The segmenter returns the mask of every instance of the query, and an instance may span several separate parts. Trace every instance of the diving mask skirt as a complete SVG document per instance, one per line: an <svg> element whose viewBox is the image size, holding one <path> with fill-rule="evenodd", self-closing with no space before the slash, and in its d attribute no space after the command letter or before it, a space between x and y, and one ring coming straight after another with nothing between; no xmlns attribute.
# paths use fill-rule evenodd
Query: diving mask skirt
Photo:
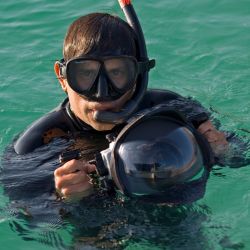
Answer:
<svg viewBox="0 0 250 250"><path fill-rule="evenodd" d="M97 164L97 169L104 167L107 169L106 173L120 191L129 196L135 196L139 197L144 196L164 196L174 186L198 180L204 176L208 171L211 165L213 157L211 149L208 144L198 132L190 125L185 120L179 113L161 105L160 107L151 110L137 116L123 129L115 140L110 144L110 148L101 152L102 164Z"/></svg>

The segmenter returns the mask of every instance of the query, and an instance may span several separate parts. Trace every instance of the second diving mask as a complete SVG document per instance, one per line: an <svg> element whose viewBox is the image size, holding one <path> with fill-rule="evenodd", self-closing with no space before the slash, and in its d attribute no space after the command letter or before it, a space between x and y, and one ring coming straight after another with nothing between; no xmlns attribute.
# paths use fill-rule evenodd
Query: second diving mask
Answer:
<svg viewBox="0 0 250 250"><path fill-rule="evenodd" d="M206 181L209 175L209 171L214 161L214 156L209 144L203 136L186 120L182 114L163 104L140 112L127 121L127 125L117 134L109 134L107 137L110 142L109 147L99 153L95 154L95 158L89 162L96 165L99 187L108 191L116 189L127 196L134 197L155 202L185 203L194 201L203 196L205 191ZM60 162L81 158L83 151L79 150L74 150L62 154L60 157Z"/></svg>
<svg viewBox="0 0 250 250"><path fill-rule="evenodd" d="M169 197L169 191L174 192L184 184L194 182L208 174L213 158L210 147L205 139L189 124L185 120L181 114L173 110L169 110L165 105L146 111L129 121L127 126L124 127L115 140L111 142L109 148L96 155L96 162L97 172L101 177L104 187L108 188L113 185L124 194L131 197L148 198L152 198L153 200L157 197L164 200L164 197Z"/></svg>

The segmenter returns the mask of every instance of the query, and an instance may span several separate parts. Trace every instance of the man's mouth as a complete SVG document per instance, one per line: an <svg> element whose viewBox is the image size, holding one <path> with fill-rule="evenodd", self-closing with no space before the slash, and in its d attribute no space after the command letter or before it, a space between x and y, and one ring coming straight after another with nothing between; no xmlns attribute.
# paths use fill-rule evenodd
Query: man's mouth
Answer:
<svg viewBox="0 0 250 250"><path fill-rule="evenodd" d="M94 102L96 103L92 103L89 105L89 109L94 112L99 111L111 111L115 112L117 109L117 107L114 102Z"/></svg>

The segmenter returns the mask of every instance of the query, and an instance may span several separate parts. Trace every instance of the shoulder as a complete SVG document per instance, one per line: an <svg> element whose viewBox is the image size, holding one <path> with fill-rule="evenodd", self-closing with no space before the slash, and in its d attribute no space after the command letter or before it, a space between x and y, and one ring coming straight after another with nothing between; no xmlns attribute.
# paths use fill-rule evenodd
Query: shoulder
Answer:
<svg viewBox="0 0 250 250"><path fill-rule="evenodd" d="M160 89L148 89L144 97L143 101L146 102L151 102L151 106L152 106L163 103L167 101L168 101L179 98L183 98L182 96L177 93L176 93L172 91Z"/></svg>
<svg viewBox="0 0 250 250"><path fill-rule="evenodd" d="M209 119L210 113L200 102L189 97L184 97L180 95L177 93L167 90L149 89L145 94L140 106L139 109L140 110L153 107L162 104L166 104L169 108L180 112L197 128L200 124Z"/></svg>
<svg viewBox="0 0 250 250"><path fill-rule="evenodd" d="M31 124L19 137L14 144L14 148L17 154L24 154L28 153L32 151L36 148L40 146L49 142L52 137L60 137L67 134L70 129L70 121L68 117L66 112L65 107L68 101L66 100L56 108L43 116Z"/></svg>

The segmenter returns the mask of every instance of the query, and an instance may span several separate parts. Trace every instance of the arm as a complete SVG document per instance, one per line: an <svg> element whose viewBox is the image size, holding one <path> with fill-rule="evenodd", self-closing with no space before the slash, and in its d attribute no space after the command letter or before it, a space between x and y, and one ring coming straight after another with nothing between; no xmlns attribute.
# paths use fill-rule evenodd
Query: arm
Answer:
<svg viewBox="0 0 250 250"><path fill-rule="evenodd" d="M189 98L180 97L168 102L170 107L183 113L186 117L193 125L207 140L209 142L215 156L215 160L216 164L223 166L236 167L241 167L250 164L250 157L247 155L250 145L249 139L247 143L243 138L239 137L233 133L227 132L223 132L219 131L217 127L213 125L211 121L215 122L215 124L220 123L213 121L211 113L206 109L196 100Z"/></svg>
<svg viewBox="0 0 250 250"><path fill-rule="evenodd" d="M224 133L217 130L209 119L200 125L197 130L206 138L210 145L216 157L218 157L223 154L228 150L229 146L229 144Z"/></svg>
<svg viewBox="0 0 250 250"><path fill-rule="evenodd" d="M245 166L250 164L250 158L247 154L250 148L250 144L249 140L245 141L241 138L232 133L227 133L221 132L217 130L210 120L208 120L200 125L197 130L205 137L210 144L211 147L215 156L216 164L223 166L228 166L232 168L237 168Z"/></svg>
<svg viewBox="0 0 250 250"><path fill-rule="evenodd" d="M67 115L64 107L67 100L66 100L56 108L43 116L31 124L19 137L14 144L14 148L16 153L22 155L29 153L45 144L47 144L52 137L63 137L67 136L67 133L72 130L71 128L72 126L70 120Z"/></svg>

